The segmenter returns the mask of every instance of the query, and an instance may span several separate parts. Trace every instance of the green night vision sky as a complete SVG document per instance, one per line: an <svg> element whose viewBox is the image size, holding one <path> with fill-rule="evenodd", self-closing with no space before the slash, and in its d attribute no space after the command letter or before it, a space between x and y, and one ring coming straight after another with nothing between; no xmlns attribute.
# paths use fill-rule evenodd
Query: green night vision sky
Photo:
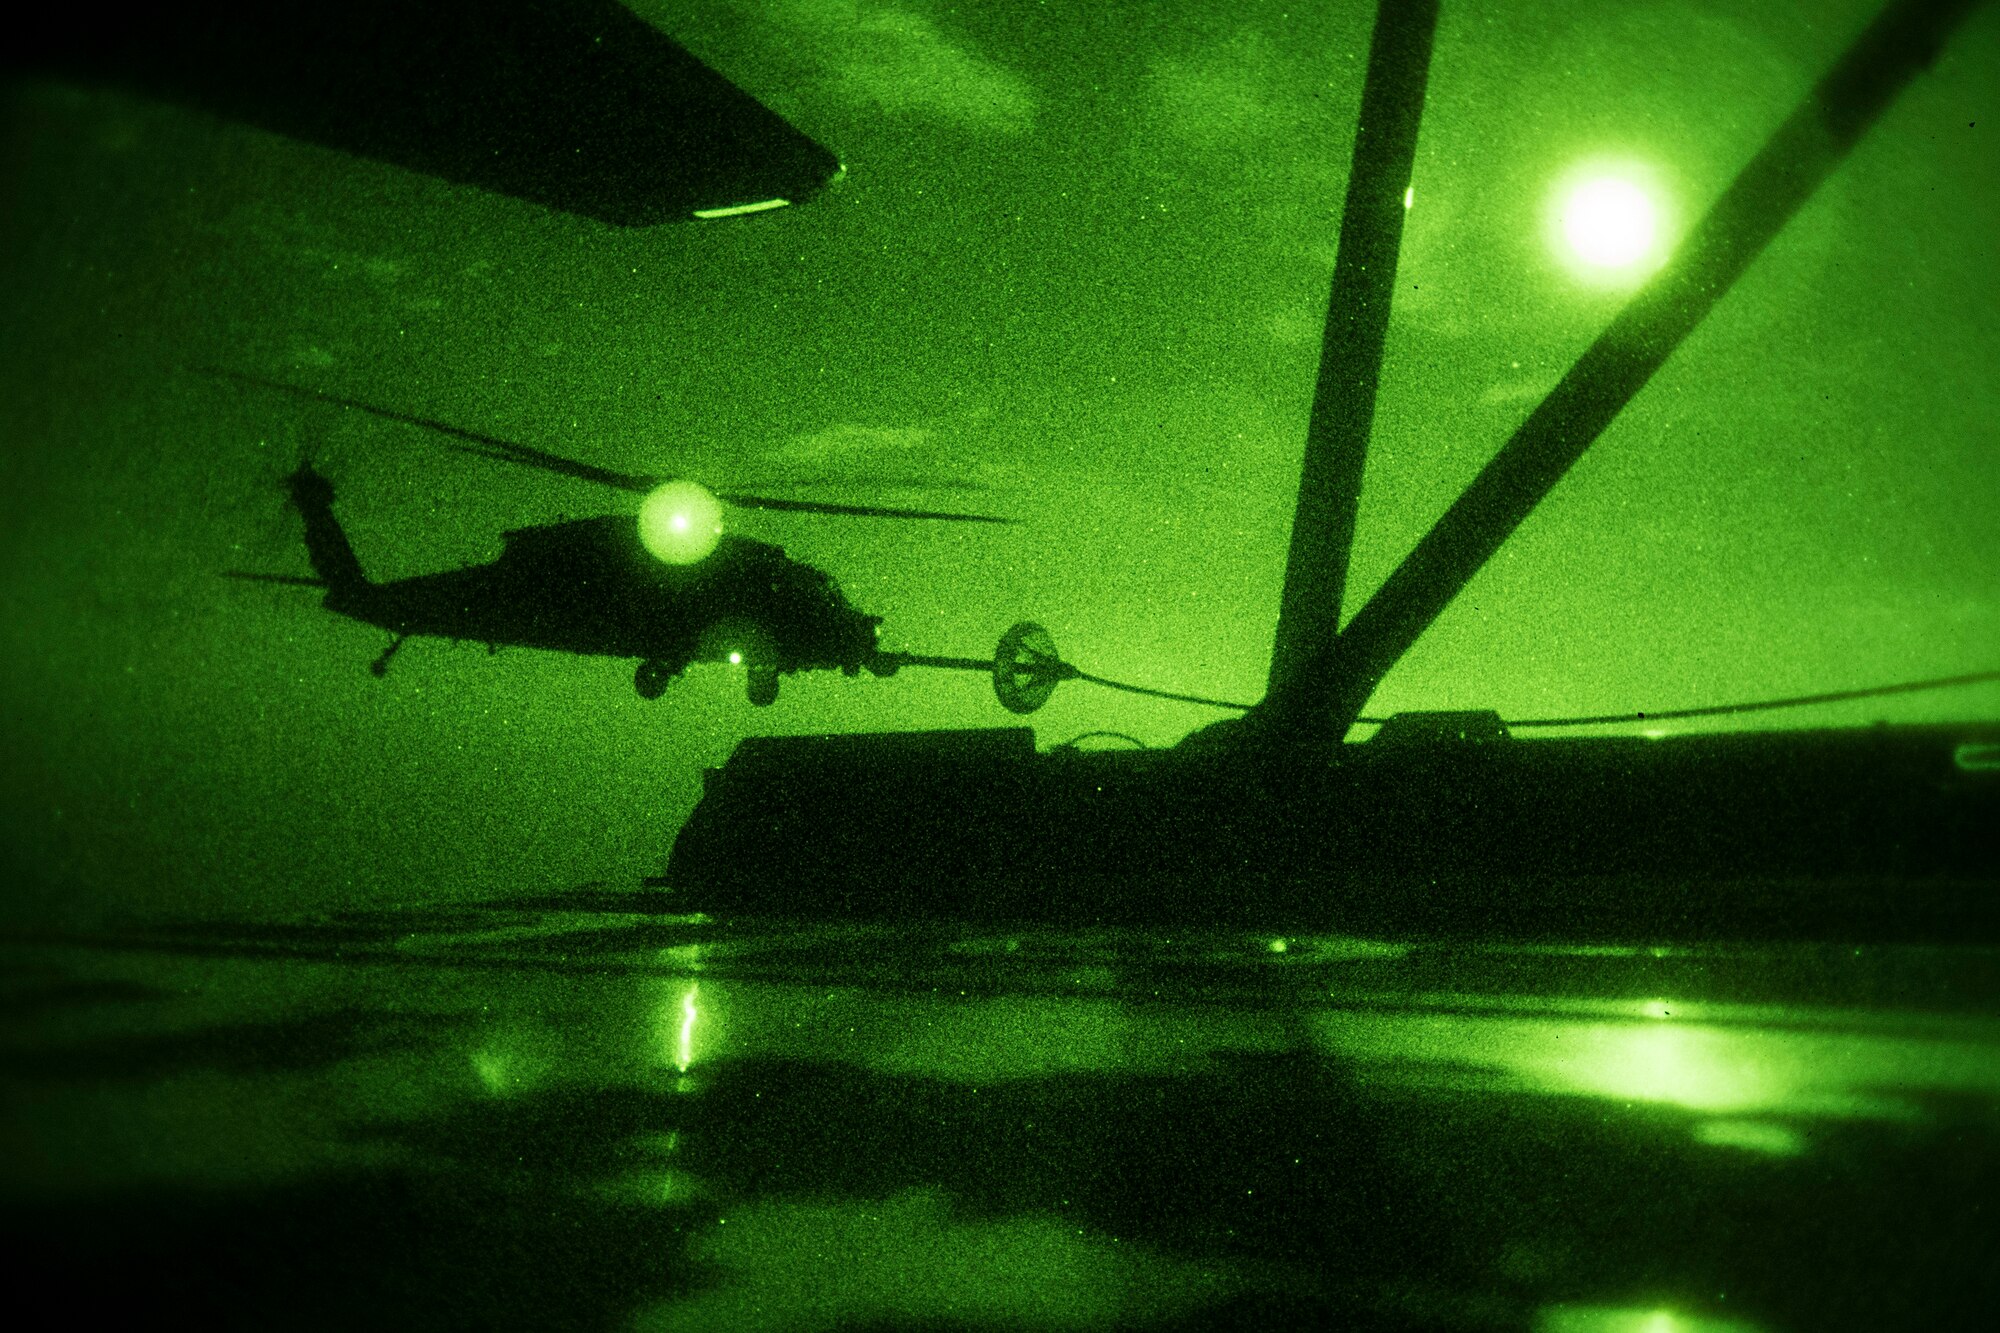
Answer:
<svg viewBox="0 0 2000 1333"><path fill-rule="evenodd" d="M279 479L306 452L339 483L338 508L371 575L405 575L491 558L502 528L637 507L633 499L460 456L410 428L175 371L197 362L288 380L634 471L682 470L722 489L823 480L817 498L989 509L1025 520L1014 530L742 515L742 528L832 572L899 649L981 656L1012 620L1037 618L1085 670L1166 688L1254 701L1262 692L1373 5L1204 0L953 7L925 0L640 1L635 10L841 157L846 177L806 206L715 222L622 230L113 92L31 81L8 90L0 580L11 916L79 920L122 911L277 911L513 892L656 871L709 766L751 732L1008 725L982 679L949 673L788 678L778 706L754 711L728 668L700 667L653 704L634 696L630 662L411 641L382 682L366 671L386 636L317 610L312 592L222 581L221 569L306 570ZM1490 707L1515 717L1695 705L1977 671L1999 665L2000 157L2000 12L1985 6L1379 691L1370 709ZM1688 225L1875 11L1865 0L1632 4L1445 2L1432 69L1348 603L1357 607L1616 310L1625 290L1561 254L1560 190L1605 168L1642 192L1662 246ZM1107 727L1162 745L1223 714L1070 685L1034 721L1043 745ZM2000 717L2000 688L1985 686L1756 720L1784 726Z"/></svg>

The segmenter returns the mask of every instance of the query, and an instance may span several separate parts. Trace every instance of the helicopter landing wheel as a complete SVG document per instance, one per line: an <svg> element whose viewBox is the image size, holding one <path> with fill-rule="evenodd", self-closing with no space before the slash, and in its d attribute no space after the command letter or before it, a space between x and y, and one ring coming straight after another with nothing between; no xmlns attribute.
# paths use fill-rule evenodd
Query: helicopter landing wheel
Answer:
<svg viewBox="0 0 2000 1333"><path fill-rule="evenodd" d="M779 693L779 673L776 666L751 664L746 674L746 691L749 702L756 707L765 707L775 703Z"/></svg>
<svg viewBox="0 0 2000 1333"><path fill-rule="evenodd" d="M634 688L641 698L650 701L660 697L678 673L660 661L649 659L640 661L634 676Z"/></svg>
<svg viewBox="0 0 2000 1333"><path fill-rule="evenodd" d="M390 662L402 646L407 635L394 635L390 643L377 658L372 661L369 669L376 678L380 679L385 677Z"/></svg>

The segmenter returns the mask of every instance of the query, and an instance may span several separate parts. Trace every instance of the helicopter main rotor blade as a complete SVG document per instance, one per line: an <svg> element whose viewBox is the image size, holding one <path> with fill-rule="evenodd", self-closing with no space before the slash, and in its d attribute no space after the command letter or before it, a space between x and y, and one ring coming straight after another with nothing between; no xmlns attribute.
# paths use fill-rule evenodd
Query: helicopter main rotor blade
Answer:
<svg viewBox="0 0 2000 1333"><path fill-rule="evenodd" d="M1001 488L992 483L968 478L936 477L913 474L856 472L852 473L828 473L790 478L754 476L743 479L743 483L759 491L774 489L791 490L844 487L875 488L886 490L988 492Z"/></svg>
<svg viewBox="0 0 2000 1333"><path fill-rule="evenodd" d="M1325 727L1331 714L1323 672L1315 664L1337 636L1389 323L1439 8L1438 0L1380 0L1370 46L1329 292L1317 381L1310 414L1267 685L1267 712L1283 715L1294 728Z"/></svg>
<svg viewBox="0 0 2000 1333"><path fill-rule="evenodd" d="M1978 0L1893 0L1846 50L1710 207L1666 265L1635 295L1335 638L1310 666L1330 678L1336 736L1344 734L1381 680L1525 520L1800 209L1908 83L1930 65Z"/></svg>
<svg viewBox="0 0 2000 1333"><path fill-rule="evenodd" d="M843 516L969 522L1005 525L1016 525L1018 520L993 516L902 508L831 503L718 492L717 498L731 505L746 508L812 513Z"/></svg>
<svg viewBox="0 0 2000 1333"><path fill-rule="evenodd" d="M246 571L226 570L219 573L221 577L241 581L258 582L301 587L328 588L326 580L320 577Z"/></svg>
<svg viewBox="0 0 2000 1333"><path fill-rule="evenodd" d="M646 494L668 481L675 480L673 476L625 473L519 444L482 438L478 443L448 446L461 452L596 483L638 494ZM469 432L452 432L463 435Z"/></svg>
<svg viewBox="0 0 2000 1333"><path fill-rule="evenodd" d="M353 408L383 419L420 427L460 442L449 446L457 451L587 481L644 496L675 476L629 473L599 466L422 416L380 407L371 403L237 371L214 367L193 367L199 373L224 378L309 400ZM716 494L721 501L740 507L849 516L967 522L1012 525L1016 520L991 516L893 507L868 506L776 498L731 492Z"/></svg>
<svg viewBox="0 0 2000 1333"><path fill-rule="evenodd" d="M379 418L422 428L463 442L449 447L466 453L585 480L644 495L672 477L621 472L572 459L423 416L388 409L360 400L219 367L192 367L198 373L223 378L309 400L356 409Z"/></svg>

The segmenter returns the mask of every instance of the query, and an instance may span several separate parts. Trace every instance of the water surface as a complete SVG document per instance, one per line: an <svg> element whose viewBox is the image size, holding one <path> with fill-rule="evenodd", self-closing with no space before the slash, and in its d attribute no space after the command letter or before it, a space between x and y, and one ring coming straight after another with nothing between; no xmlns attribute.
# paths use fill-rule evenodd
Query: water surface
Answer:
<svg viewBox="0 0 2000 1333"><path fill-rule="evenodd" d="M81 1269L76 1317L166 1308L231 1325L723 1329L1364 1327L1393 1329L1730 1330L1977 1326L1994 1305L1992 1196L2000 1178L2000 975L1986 949L1492 946L1230 933L856 928L631 912L603 893L584 911L547 904L353 914L284 922L153 925L5 947L6 1235L29 1268Z"/></svg>

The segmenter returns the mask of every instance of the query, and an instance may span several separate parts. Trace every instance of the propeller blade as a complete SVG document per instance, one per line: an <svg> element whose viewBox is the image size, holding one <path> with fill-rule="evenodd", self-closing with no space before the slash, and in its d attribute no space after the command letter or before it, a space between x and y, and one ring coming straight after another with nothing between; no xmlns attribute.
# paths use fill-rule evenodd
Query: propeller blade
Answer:
<svg viewBox="0 0 2000 1333"><path fill-rule="evenodd" d="M946 521L1015 525L1018 520L993 516L899 508L784 499L735 493L717 493L717 498L729 504L745 508L812 513L844 516Z"/></svg>
<svg viewBox="0 0 2000 1333"><path fill-rule="evenodd" d="M671 478L621 472L589 464L419 415L392 410L359 400L237 371L214 367L189 367L196 373L227 379L304 399L356 409L383 419L419 427L463 442L449 447L465 453L581 479L643 495Z"/></svg>

